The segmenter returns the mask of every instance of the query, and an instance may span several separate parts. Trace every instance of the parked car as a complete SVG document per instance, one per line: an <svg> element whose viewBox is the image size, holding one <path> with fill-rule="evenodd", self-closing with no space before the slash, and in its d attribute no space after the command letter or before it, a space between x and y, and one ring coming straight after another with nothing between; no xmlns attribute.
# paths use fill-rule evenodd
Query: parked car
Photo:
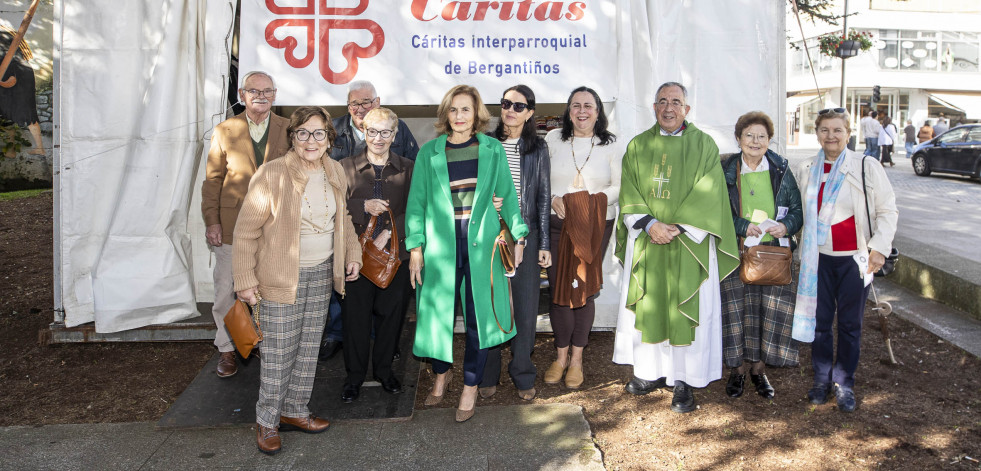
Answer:
<svg viewBox="0 0 981 471"><path fill-rule="evenodd" d="M975 178L981 178L981 124L958 126L930 140L920 144L915 148L912 163L915 173L920 176L927 176L934 172L941 173L948 173L971 176Z"/></svg>

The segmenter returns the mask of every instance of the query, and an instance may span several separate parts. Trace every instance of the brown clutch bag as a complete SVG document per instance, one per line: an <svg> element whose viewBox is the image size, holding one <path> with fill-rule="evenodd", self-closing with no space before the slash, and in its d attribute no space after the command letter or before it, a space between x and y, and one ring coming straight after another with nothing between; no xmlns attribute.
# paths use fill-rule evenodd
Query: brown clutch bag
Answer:
<svg viewBox="0 0 981 471"><path fill-rule="evenodd" d="M372 235L377 221L377 216L372 216L364 231L359 238L362 251L363 265L359 273L377 286L383 289L389 286L401 264L398 247L398 234L393 213L388 209L389 218L392 227L389 247L385 249L380 249L375 246Z"/></svg>
<svg viewBox="0 0 981 471"><path fill-rule="evenodd" d="M224 318L225 325L238 351L243 358L248 358L251 352L263 339L263 335L259 325L259 304L254 305L254 316L247 304L240 300L236 300L232 307L228 312Z"/></svg>

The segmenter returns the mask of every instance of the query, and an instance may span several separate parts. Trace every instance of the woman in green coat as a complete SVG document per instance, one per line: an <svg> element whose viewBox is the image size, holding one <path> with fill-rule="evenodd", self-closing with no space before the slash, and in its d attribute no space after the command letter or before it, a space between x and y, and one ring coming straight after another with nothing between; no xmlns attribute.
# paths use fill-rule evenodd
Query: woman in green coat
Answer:
<svg viewBox="0 0 981 471"><path fill-rule="evenodd" d="M528 229L520 215L519 204L502 144L481 132L488 124L490 116L475 88L461 84L448 91L438 108L435 128L441 135L423 146L417 156L406 212L406 247L410 252L410 282L417 291L417 325L413 352L417 357L431 358L436 380L425 402L429 407L442 401L451 376L452 344L456 301L463 303L466 329L466 346L464 358L464 388L455 418L460 423L472 417L488 349L509 340L514 334L510 310L510 296L499 255L492 256L495 238L502 229L492 202L494 196L504 198L500 214L516 240L515 263L521 264Z"/></svg>

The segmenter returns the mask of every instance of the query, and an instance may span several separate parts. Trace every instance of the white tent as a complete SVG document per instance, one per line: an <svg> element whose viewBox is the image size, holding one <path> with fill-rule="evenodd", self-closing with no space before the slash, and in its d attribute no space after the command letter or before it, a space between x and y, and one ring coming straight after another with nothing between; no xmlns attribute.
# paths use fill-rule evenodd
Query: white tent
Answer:
<svg viewBox="0 0 981 471"><path fill-rule="evenodd" d="M115 332L155 324L166 324L198 315L195 301L211 301L210 255L205 245L198 201L202 169L211 127L225 117L227 78L235 1L173 0L74 3L55 0L56 100L59 113L56 137L61 146L55 160L55 239L56 307L63 307L65 324L70 327L94 321L96 332ZM740 113L761 109L773 117L781 137L785 102L784 3L743 0L590 0L577 3L606 15L613 30L604 31L612 68L579 67L581 82L609 91L611 126L624 142L653 124L653 94L659 82L678 81L690 86L691 120L715 137L723 153L735 150L732 127ZM619 279L618 270L607 256L607 280L597 308L597 326L613 326ZM364 16L394 14L419 1L362 2ZM432 104L424 97L442 95L443 85L438 92L422 94L416 104ZM409 38L389 35L389 44Z"/></svg>

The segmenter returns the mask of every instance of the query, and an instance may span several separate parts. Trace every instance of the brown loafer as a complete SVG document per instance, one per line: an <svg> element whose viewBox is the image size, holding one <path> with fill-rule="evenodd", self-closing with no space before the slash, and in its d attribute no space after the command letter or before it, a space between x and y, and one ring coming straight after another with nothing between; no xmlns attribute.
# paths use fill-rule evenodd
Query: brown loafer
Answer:
<svg viewBox="0 0 981 471"><path fill-rule="evenodd" d="M310 415L304 418L293 418L281 416L280 421L280 429L284 431L298 430L307 433L321 433L327 430L330 426L329 420Z"/></svg>
<svg viewBox="0 0 981 471"><path fill-rule="evenodd" d="M583 372L582 367L576 366L570 366L567 371L565 377L565 384L567 388L572 389L578 389L582 384L584 380Z"/></svg>
<svg viewBox="0 0 981 471"><path fill-rule="evenodd" d="M518 397L526 401L530 401L534 399L537 392L533 386L532 388L524 390L518 390Z"/></svg>
<svg viewBox="0 0 981 471"><path fill-rule="evenodd" d="M555 360L549 367L545 373L544 378L544 382L547 384L558 384L561 380L564 373L567 367L560 364Z"/></svg>
<svg viewBox="0 0 981 471"><path fill-rule="evenodd" d="M216 371L217 377L224 378L231 377L237 373L236 353L234 352L221 352Z"/></svg>
<svg viewBox="0 0 981 471"><path fill-rule="evenodd" d="M497 390L497 386L493 386L489 387L478 388L478 392L481 398L488 399L495 395Z"/></svg>
<svg viewBox="0 0 981 471"><path fill-rule="evenodd" d="M281 451L281 439L277 429L265 427L257 423L257 446L260 452L270 455L273 455Z"/></svg>

